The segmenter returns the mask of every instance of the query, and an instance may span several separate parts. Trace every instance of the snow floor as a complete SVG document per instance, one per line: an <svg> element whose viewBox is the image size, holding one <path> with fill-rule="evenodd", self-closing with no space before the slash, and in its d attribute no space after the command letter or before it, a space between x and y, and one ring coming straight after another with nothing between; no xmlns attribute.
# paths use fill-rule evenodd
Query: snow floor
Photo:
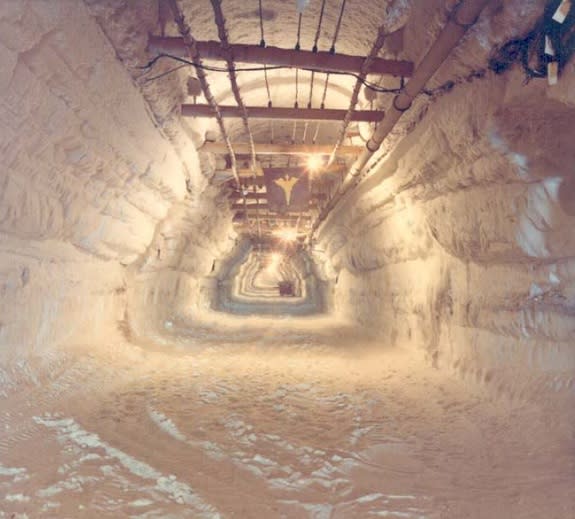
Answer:
<svg viewBox="0 0 575 519"><path fill-rule="evenodd" d="M6 388L0 402L0 518L189 518L208 517L267 518L575 518L574 402L534 395L531 401L510 399L431 367L420 353L386 347L333 326L332 333L315 331L311 324L296 334L288 320L265 325L276 344L240 343L185 351L186 335L172 336L178 348L143 349L111 336L110 344L78 346L62 352L45 373ZM30 359L27 371L39 373L42 369Z"/></svg>

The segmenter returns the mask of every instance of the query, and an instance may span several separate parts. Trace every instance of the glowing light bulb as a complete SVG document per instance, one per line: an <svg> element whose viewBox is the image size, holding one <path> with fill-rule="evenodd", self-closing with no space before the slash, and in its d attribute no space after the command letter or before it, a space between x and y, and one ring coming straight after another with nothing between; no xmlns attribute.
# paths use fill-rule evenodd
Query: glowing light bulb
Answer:
<svg viewBox="0 0 575 519"><path fill-rule="evenodd" d="M284 241L289 242L294 241L298 238L298 233L296 229L294 228L285 228L275 231L274 233L276 236Z"/></svg>
<svg viewBox="0 0 575 519"><path fill-rule="evenodd" d="M322 155L310 155L307 160L307 168L312 172L318 171L323 165L324 164L324 160Z"/></svg>

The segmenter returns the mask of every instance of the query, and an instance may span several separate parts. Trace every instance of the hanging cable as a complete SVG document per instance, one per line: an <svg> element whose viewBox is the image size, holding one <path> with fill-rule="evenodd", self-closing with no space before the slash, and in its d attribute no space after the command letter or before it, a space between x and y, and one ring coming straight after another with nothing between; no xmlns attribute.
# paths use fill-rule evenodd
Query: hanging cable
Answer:
<svg viewBox="0 0 575 519"><path fill-rule="evenodd" d="M312 144L315 144L319 133L321 123L318 121L316 125L316 129L312 140Z"/></svg>
<svg viewBox="0 0 575 519"><path fill-rule="evenodd" d="M302 13L299 13L298 19L297 36L297 41L294 49L299 51L301 49L300 42L301 33L302 17Z"/></svg>
<svg viewBox="0 0 575 519"><path fill-rule="evenodd" d="M302 137L302 144L305 144L309 122L310 121L305 121L303 134Z"/></svg>
<svg viewBox="0 0 575 519"><path fill-rule="evenodd" d="M298 109L299 104L298 104L299 84L299 70L300 69L296 68L295 79L295 97L294 108Z"/></svg>
<svg viewBox="0 0 575 519"><path fill-rule="evenodd" d="M338 39L342 21L346 3L346 0L343 0L342 3L338 19L334 33L331 47L329 52L332 54L335 54L335 46ZM328 87L329 83L330 74L329 71L326 75L320 108L322 109L325 108L325 101Z"/></svg>
<svg viewBox="0 0 575 519"><path fill-rule="evenodd" d="M260 32L261 37L260 42L260 47L265 47L266 45L264 37L263 17L262 10L262 0L259 0L259 12Z"/></svg>
<svg viewBox="0 0 575 519"><path fill-rule="evenodd" d="M256 155L254 139L249 124L247 110L242 100L236 75L233 54L229 41L227 30L225 24L225 20L221 6L221 0L211 0L220 41L225 53L226 62L229 72L229 77L233 94L236 102L241 111L243 124L247 135L250 149L252 171L255 177L256 161Z"/></svg>
<svg viewBox="0 0 575 519"><path fill-rule="evenodd" d="M226 131L222 116L216 101L211 91L206 74L202 66L201 58L197 49L196 41L191 34L191 31L178 4L177 0L169 0L171 9L178 29L193 63L196 67L198 79L207 102L211 107L217 120L218 126L230 156L231 168L236 184L239 188L240 183L237 171L237 167L235 155L228 135Z"/></svg>
<svg viewBox="0 0 575 519"><path fill-rule="evenodd" d="M264 34L263 18L262 7L262 0L259 0L259 10L260 32L261 38L260 43L260 47L265 47L266 45ZM264 73L264 77L267 95L268 97L268 107L270 108L272 107L272 103L270 90L268 76L267 71L267 67L265 64L263 68Z"/></svg>
<svg viewBox="0 0 575 519"><path fill-rule="evenodd" d="M318 51L318 45L321 29L322 22L324 13L326 0L322 0L319 19L313 46L312 48L312 52L317 53Z"/></svg>
<svg viewBox="0 0 575 519"><path fill-rule="evenodd" d="M311 109L312 107L313 92L314 84L315 71L311 71L310 87L309 96L307 106L308 109Z"/></svg>
<svg viewBox="0 0 575 519"><path fill-rule="evenodd" d="M322 97L320 105L320 108L323 109L325 108L325 102L327 94L328 87L330 74L328 72L326 75Z"/></svg>
<svg viewBox="0 0 575 519"><path fill-rule="evenodd" d="M336 26L332 43L330 50L330 54L335 54L335 45L339 35L340 30L344 12L346 4L346 0L342 0L342 3L338 19Z"/></svg>

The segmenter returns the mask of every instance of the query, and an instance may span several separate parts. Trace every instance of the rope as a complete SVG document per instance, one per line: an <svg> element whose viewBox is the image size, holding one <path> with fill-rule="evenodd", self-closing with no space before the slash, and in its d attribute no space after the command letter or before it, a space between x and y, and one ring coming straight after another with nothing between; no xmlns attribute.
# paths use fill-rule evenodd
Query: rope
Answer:
<svg viewBox="0 0 575 519"><path fill-rule="evenodd" d="M252 167L255 177L256 159L256 155L254 139L249 124L247 110L242 100L237 79L233 55L230 44L221 5L221 0L211 0L217 26L219 38L225 53L225 57L229 72L229 77L233 94L236 102L242 113L242 119L245 130L247 134L249 143Z"/></svg>
<svg viewBox="0 0 575 519"><path fill-rule="evenodd" d="M363 60L359 76L356 81L350 102L350 105L344 118L337 142L330 156L328 163L328 165L331 165L335 159L338 150L344 141L347 129L351 120L352 115L358 100L361 87L369 71L370 66L383 46L386 34L382 25L378 31L377 37L367 57Z"/></svg>
<svg viewBox="0 0 575 519"><path fill-rule="evenodd" d="M197 48L196 41L191 34L190 27L186 22L183 14L179 7L177 0L169 0L176 24L185 44L192 61L196 67L198 79L205 97L212 109L216 118L220 132L230 156L231 168L237 186L240 185L235 155L228 135L225 128L222 115L208 83L206 74L202 66L202 61Z"/></svg>

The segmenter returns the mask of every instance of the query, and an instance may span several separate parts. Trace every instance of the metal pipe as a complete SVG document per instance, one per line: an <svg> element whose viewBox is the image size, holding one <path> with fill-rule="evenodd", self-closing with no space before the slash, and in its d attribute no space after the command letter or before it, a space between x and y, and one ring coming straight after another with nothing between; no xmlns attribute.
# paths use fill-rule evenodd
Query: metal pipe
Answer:
<svg viewBox="0 0 575 519"><path fill-rule="evenodd" d="M490 0L462 0L451 14L447 23L430 49L415 70L412 77L393 101L392 106L387 112L383 121L366 144L365 148L352 167L335 195L326 206L314 224L312 234L314 233L322 222L350 188L358 184L360 173L402 116L411 106L413 100L421 91L427 82L439 68L470 27L474 25L484 7L488 4Z"/></svg>
<svg viewBox="0 0 575 519"><path fill-rule="evenodd" d="M306 69L305 68L328 72L358 73L361 69L364 58L360 56L353 56L320 51L316 53L310 51L286 49L270 46L262 47L258 45L236 44L230 44L230 48L233 54L235 63L245 63ZM408 61L394 60L375 58L370 66L368 73L378 75L389 75L397 77L411 77L413 70L413 63ZM149 36L148 45L148 51L155 53L165 53L185 57L185 46L183 40L177 37L167 37ZM197 50L205 60L225 61L226 56L219 41L196 41Z"/></svg>

